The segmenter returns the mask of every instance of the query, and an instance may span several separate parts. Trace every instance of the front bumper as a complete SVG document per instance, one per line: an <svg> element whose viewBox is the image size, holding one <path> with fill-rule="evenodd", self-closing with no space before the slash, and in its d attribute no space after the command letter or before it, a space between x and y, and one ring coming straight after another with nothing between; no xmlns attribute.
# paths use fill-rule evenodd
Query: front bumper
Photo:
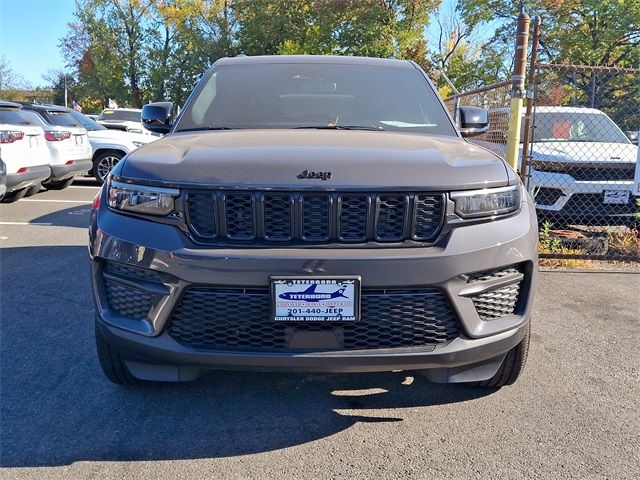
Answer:
<svg viewBox="0 0 640 480"><path fill-rule="evenodd" d="M51 173L51 169L49 165L42 165L38 166L32 166L28 167L26 172L20 173L11 173L6 175L6 191L8 193L26 188L48 179Z"/></svg>
<svg viewBox="0 0 640 480"><path fill-rule="evenodd" d="M537 242L537 224L533 207L525 202L520 213L509 218L453 229L437 246L417 248L403 247L367 249L341 248L325 249L271 248L196 248L176 227L115 214L102 206L92 217L90 254L92 258L92 277L98 327L107 341L131 358L174 372L170 379L183 379L186 369L230 368L239 369L286 369L339 372L431 369L432 378L441 381L469 381L489 378L498 368L506 352L519 343L528 325L536 278ZM363 290L436 288L443 292L449 300L459 322L460 335L445 344L396 348L382 348L359 350L256 351L198 349L176 341L167 331L173 312L185 291L193 287L251 289L268 287L270 276L309 275L361 275ZM166 276L161 288L146 285L159 295L146 318L137 320L121 316L110 309L105 289L102 267L105 261L149 269ZM465 291L469 289L467 274L518 264L524 272L520 301L515 313L491 320L483 320ZM133 374L142 378L165 378L163 373L150 373L148 368ZM124 286L135 288L143 281ZM132 360L132 369L140 364Z"/></svg>
<svg viewBox="0 0 640 480"><path fill-rule="evenodd" d="M552 173L532 169L530 187L541 189L536 199L536 207L539 213L551 218L579 221L597 222L601 221L610 222L631 220L635 219L638 212L636 202L640 197L633 195L633 180L599 181L576 180L568 174ZM627 203L611 204L606 204L604 198L606 191L628 192L628 199Z"/></svg>
<svg viewBox="0 0 640 480"><path fill-rule="evenodd" d="M77 160L70 164L55 165L51 165L51 175L48 180L51 181L60 181L64 180L87 173L93 166L91 159L86 159L84 160Z"/></svg>

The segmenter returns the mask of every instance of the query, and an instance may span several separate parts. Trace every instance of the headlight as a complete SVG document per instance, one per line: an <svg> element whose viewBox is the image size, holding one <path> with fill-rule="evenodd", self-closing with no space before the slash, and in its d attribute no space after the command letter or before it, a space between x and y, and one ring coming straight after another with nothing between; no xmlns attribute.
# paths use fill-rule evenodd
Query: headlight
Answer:
<svg viewBox="0 0 640 480"><path fill-rule="evenodd" d="M455 211L461 218L469 218L486 217L510 213L516 211L520 208L521 196L521 188L519 184L514 186L469 191L451 192L450 197L455 201Z"/></svg>
<svg viewBox="0 0 640 480"><path fill-rule="evenodd" d="M143 146L144 145L146 144L143 142L136 141L132 141L132 142L135 146L139 148Z"/></svg>
<svg viewBox="0 0 640 480"><path fill-rule="evenodd" d="M175 208L175 200L180 194L180 190L157 187L149 187L145 186L128 184L114 181L109 184L109 193L107 202L109 207L119 210L137 213L156 215L167 215L173 212Z"/></svg>

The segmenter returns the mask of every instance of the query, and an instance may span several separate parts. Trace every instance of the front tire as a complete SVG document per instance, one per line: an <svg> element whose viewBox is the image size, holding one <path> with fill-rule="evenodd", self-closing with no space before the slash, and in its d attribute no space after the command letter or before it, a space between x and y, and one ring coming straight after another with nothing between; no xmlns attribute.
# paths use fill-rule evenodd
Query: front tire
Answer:
<svg viewBox="0 0 640 480"><path fill-rule="evenodd" d="M518 378L522 372L525 366L528 353L530 338L530 321L527 329L520 343L510 350L505 357L502 364L494 376L488 380L476 382L469 382L468 385L478 387L500 387L513 384Z"/></svg>
<svg viewBox="0 0 640 480"><path fill-rule="evenodd" d="M95 178L101 186L106 180L110 172L115 166L124 156L124 152L112 151L107 151L98 155L94 158L92 171Z"/></svg>
<svg viewBox="0 0 640 480"><path fill-rule="evenodd" d="M140 385L144 383L131 374L121 354L108 343L103 336L96 321L95 330L95 339L97 352L100 365L105 375L112 383L125 386Z"/></svg>

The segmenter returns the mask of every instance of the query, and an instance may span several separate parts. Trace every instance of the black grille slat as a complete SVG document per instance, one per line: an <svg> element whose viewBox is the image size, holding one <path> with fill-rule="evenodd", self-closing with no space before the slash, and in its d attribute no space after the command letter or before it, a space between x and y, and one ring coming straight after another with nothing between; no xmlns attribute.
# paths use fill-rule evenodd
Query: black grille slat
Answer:
<svg viewBox="0 0 640 480"><path fill-rule="evenodd" d="M161 283L162 281L161 275L159 272L145 268L135 267L125 264L109 261L105 261L103 269L105 273L120 276L132 280L141 280Z"/></svg>
<svg viewBox="0 0 640 480"><path fill-rule="evenodd" d="M445 294L437 289L414 291L371 293L363 291L361 298L362 317L359 321L327 324L284 324L271 321L269 310L269 291L253 293L243 291L222 290L206 287L198 287L186 291L173 312L167 331L177 341L193 348L206 349L229 349L259 351L285 351L293 334L303 331L316 331L333 332L340 343L340 349L347 350L406 347L436 345L447 342L460 335L457 319Z"/></svg>
<svg viewBox="0 0 640 480"><path fill-rule="evenodd" d="M330 209L331 198L329 195L315 194L306 194L301 197L302 205L302 224L301 228L302 238L309 241L325 241L329 239L330 217L329 213Z"/></svg>
<svg viewBox="0 0 640 480"><path fill-rule="evenodd" d="M342 194L339 198L339 217L338 221L339 227L339 239L346 241L364 241L367 237L369 196L364 194Z"/></svg>
<svg viewBox="0 0 640 480"><path fill-rule="evenodd" d="M408 196L404 195L390 194L385 194L377 196L376 215L376 237L378 240L399 241L404 237L404 233L406 222L406 216L409 204Z"/></svg>
<svg viewBox="0 0 640 480"><path fill-rule="evenodd" d="M266 194L264 197L264 238L272 240L290 240L293 236L293 201L291 195L287 194Z"/></svg>
<svg viewBox="0 0 640 480"><path fill-rule="evenodd" d="M254 222L255 214L255 203L251 193L227 193L224 198L225 208L226 229L228 238L238 240L250 240L255 238Z"/></svg>
<svg viewBox="0 0 640 480"><path fill-rule="evenodd" d="M292 244L314 243L318 244L376 242L404 242L408 241L431 242L437 238L444 223L445 195L440 193L364 192L246 192L236 191L206 192L195 190L186 192L186 218L191 234L198 242L211 244L228 241L232 244L241 243L288 242Z"/></svg>
<svg viewBox="0 0 640 480"><path fill-rule="evenodd" d="M210 192L189 192L187 199L189 222L196 235L203 238L212 239L216 238L217 234L216 209L215 195Z"/></svg>
<svg viewBox="0 0 640 480"><path fill-rule="evenodd" d="M414 239L419 240L429 241L435 238L438 234L443 223L444 209L444 194L416 194L414 201L414 220L413 235Z"/></svg>

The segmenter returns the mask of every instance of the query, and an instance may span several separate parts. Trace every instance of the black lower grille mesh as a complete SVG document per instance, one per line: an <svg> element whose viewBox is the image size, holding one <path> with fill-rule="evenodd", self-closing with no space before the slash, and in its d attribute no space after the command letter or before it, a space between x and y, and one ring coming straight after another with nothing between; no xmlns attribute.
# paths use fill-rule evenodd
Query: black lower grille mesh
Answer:
<svg viewBox="0 0 640 480"><path fill-rule="evenodd" d="M501 287L471 297L472 300L478 314L482 320L493 320L516 313L521 287L521 281ZM520 267L510 267L497 270L476 273L469 275L468 283L475 283L501 279L521 273Z"/></svg>
<svg viewBox="0 0 640 480"><path fill-rule="evenodd" d="M265 291L217 290L209 288L193 288L186 291L174 311L168 327L168 334L181 343L197 349L228 349L258 351L286 350L293 336L300 331L314 331L333 332L342 350L406 347L443 344L459 335L457 319L445 295L437 289L400 292L389 291L371 292L363 291L361 299L362 317L358 322L314 325L302 324L281 324L271 321L269 313L269 293Z"/></svg>
<svg viewBox="0 0 640 480"><path fill-rule="evenodd" d="M152 294L123 285L109 280L105 280L105 287L109 308L114 312L120 315L137 319L142 319L146 318L153 303L154 297Z"/></svg>
<svg viewBox="0 0 640 480"><path fill-rule="evenodd" d="M521 285L517 283L477 295L472 299L475 307L482 320L492 320L509 315L514 314L518 300Z"/></svg>

